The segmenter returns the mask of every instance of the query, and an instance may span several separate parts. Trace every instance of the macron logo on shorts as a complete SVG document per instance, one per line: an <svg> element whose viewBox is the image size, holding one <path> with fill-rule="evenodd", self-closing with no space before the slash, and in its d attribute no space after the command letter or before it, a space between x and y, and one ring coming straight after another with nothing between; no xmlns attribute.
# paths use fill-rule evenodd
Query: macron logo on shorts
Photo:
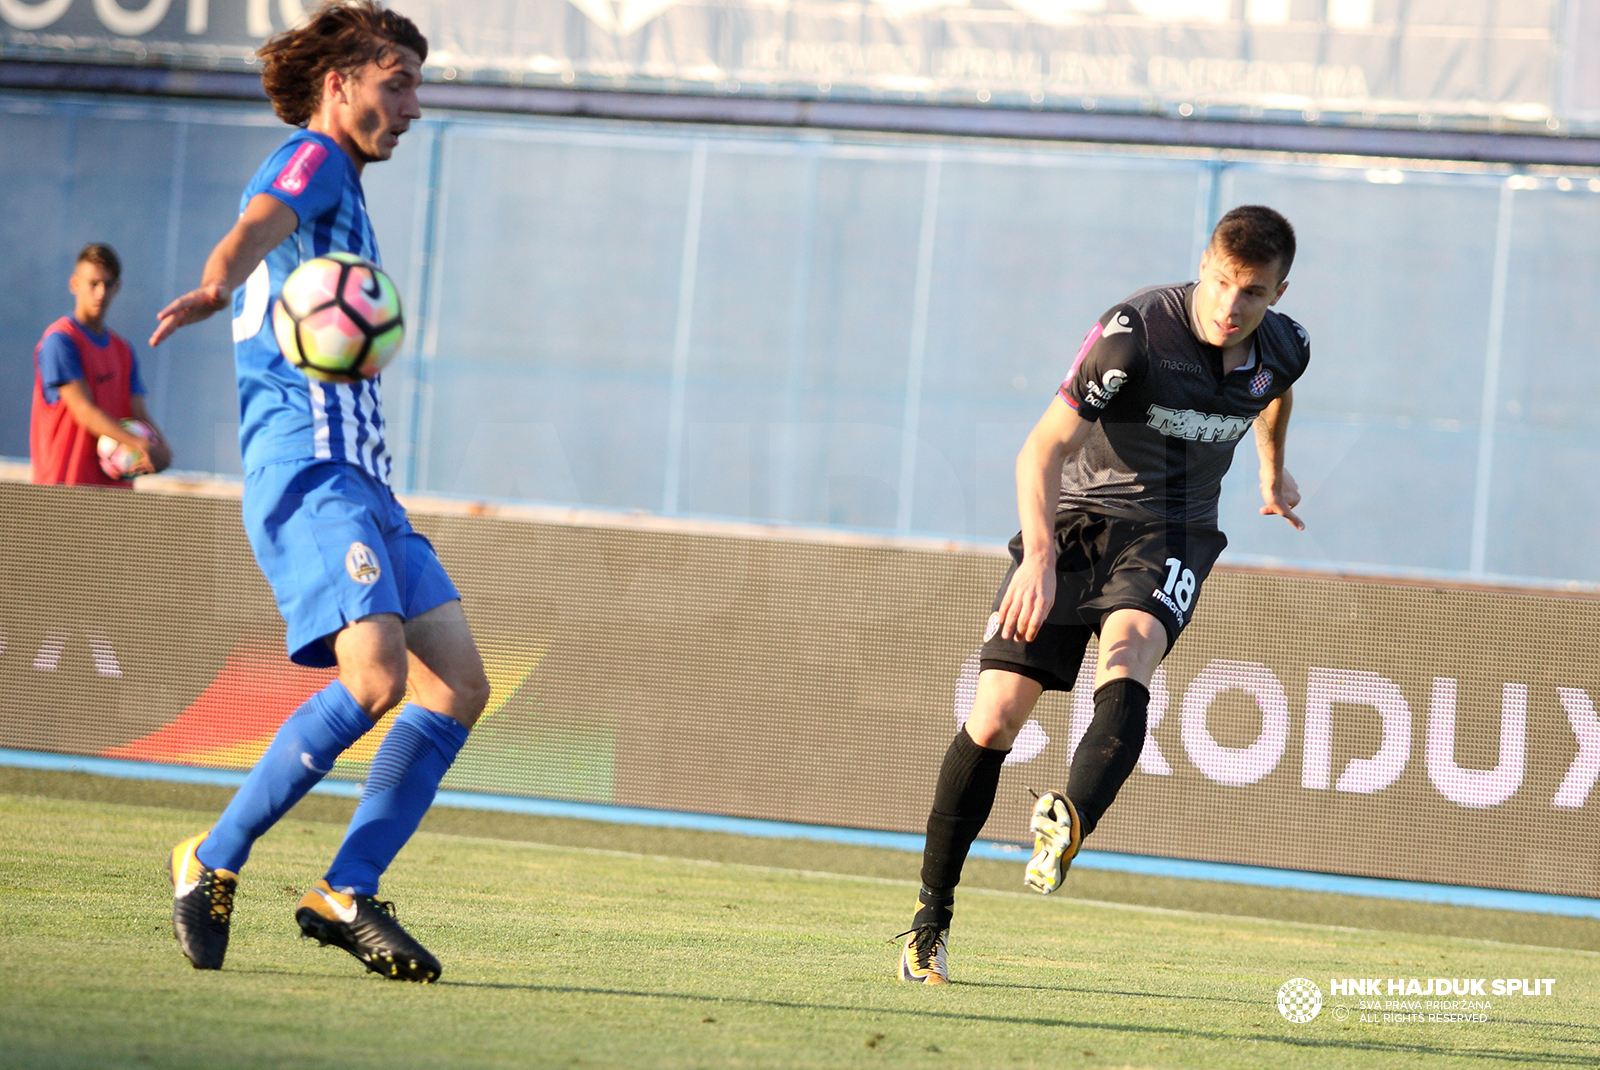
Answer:
<svg viewBox="0 0 1600 1070"><path fill-rule="evenodd" d="M1184 626L1185 620L1183 612L1172 598L1164 590L1157 588L1152 592L1152 596L1158 600L1173 614L1180 629Z"/></svg>
<svg viewBox="0 0 1600 1070"><path fill-rule="evenodd" d="M303 192L328 154L326 148L314 141L307 141L296 150L271 186L292 196L297 196Z"/></svg>

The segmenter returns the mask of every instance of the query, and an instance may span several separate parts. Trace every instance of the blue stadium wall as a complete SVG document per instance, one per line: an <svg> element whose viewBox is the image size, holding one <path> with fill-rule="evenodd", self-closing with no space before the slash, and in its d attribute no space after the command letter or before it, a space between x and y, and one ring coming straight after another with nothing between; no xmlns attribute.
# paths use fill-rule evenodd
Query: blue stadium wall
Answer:
<svg viewBox="0 0 1600 1070"><path fill-rule="evenodd" d="M1600 169L1581 165L1407 160L1404 138L1365 144L1358 152L1289 152L548 117L434 109L366 183L385 261L405 293L412 331L384 383L401 487L415 492L994 540L1015 530L1011 461L1027 429L1049 401L1087 326L1109 305L1142 285L1190 278L1211 221L1234 203L1265 202L1281 207L1298 226L1302 250L1281 308L1309 327L1315 357L1297 392L1289 462L1306 494L1306 533L1259 517L1250 444L1223 492L1231 558L1560 581L1600 581L1596 346L1600 325ZM8 253L0 268L0 455L25 456L32 348L42 328L71 307L64 287L73 252L87 240L111 241L128 267L111 323L138 344L151 403L185 470L239 472L228 323L221 316L153 352L141 344L160 305L195 281L207 251L233 220L244 181L286 131L262 104L0 91L0 208Z"/></svg>

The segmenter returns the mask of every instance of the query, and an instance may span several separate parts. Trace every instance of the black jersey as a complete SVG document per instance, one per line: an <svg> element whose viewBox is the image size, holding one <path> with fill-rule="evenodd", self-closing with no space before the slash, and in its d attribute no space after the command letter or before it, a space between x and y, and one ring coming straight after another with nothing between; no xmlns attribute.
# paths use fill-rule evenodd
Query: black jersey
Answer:
<svg viewBox="0 0 1600 1070"><path fill-rule="evenodd" d="M1059 394L1083 419L1096 423L1087 442L1064 463L1058 508L1140 519L1215 525L1222 478L1229 469L1236 446L1263 409L1291 386L1309 364L1309 339L1305 330L1289 317L1269 310L1254 335L1252 356L1242 368L1224 375L1221 348L1202 342L1190 327L1195 282L1143 289L1106 313L1087 335Z"/></svg>

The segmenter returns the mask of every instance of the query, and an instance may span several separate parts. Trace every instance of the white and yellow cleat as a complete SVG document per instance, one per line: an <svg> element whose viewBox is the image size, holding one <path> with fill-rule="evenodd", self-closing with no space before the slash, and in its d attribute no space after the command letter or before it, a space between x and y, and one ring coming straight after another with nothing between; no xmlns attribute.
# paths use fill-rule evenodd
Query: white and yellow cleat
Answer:
<svg viewBox="0 0 1600 1070"><path fill-rule="evenodd" d="M948 984L947 961L948 927L941 928L936 925L924 925L902 934L906 939L900 962L899 976L902 981L927 984Z"/></svg>
<svg viewBox="0 0 1600 1070"><path fill-rule="evenodd" d="M1035 838L1035 851L1026 868L1024 882L1026 886L1042 894L1048 894L1058 889L1080 848L1082 840L1082 828L1079 816L1070 799L1060 792L1051 791L1040 795L1033 809L1031 828Z"/></svg>

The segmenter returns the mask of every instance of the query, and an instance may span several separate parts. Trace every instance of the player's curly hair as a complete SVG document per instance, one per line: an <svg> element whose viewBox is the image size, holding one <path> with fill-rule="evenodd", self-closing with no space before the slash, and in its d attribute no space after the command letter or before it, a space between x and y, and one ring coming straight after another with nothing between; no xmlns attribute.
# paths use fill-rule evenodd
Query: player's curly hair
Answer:
<svg viewBox="0 0 1600 1070"><path fill-rule="evenodd" d="M372 61L385 68L396 61L395 47L409 48L425 61L428 51L428 41L409 18L383 8L373 0L329 0L311 14L305 24L269 39L256 53L262 62L262 83L278 117L292 125L305 127L319 108L325 75L333 69L349 77Z"/></svg>
<svg viewBox="0 0 1600 1070"><path fill-rule="evenodd" d="M1296 240L1293 227L1284 216L1272 208L1260 205L1246 205L1232 209L1221 218L1212 234L1211 246L1234 263L1263 266L1278 260L1280 281L1287 277L1296 253Z"/></svg>

